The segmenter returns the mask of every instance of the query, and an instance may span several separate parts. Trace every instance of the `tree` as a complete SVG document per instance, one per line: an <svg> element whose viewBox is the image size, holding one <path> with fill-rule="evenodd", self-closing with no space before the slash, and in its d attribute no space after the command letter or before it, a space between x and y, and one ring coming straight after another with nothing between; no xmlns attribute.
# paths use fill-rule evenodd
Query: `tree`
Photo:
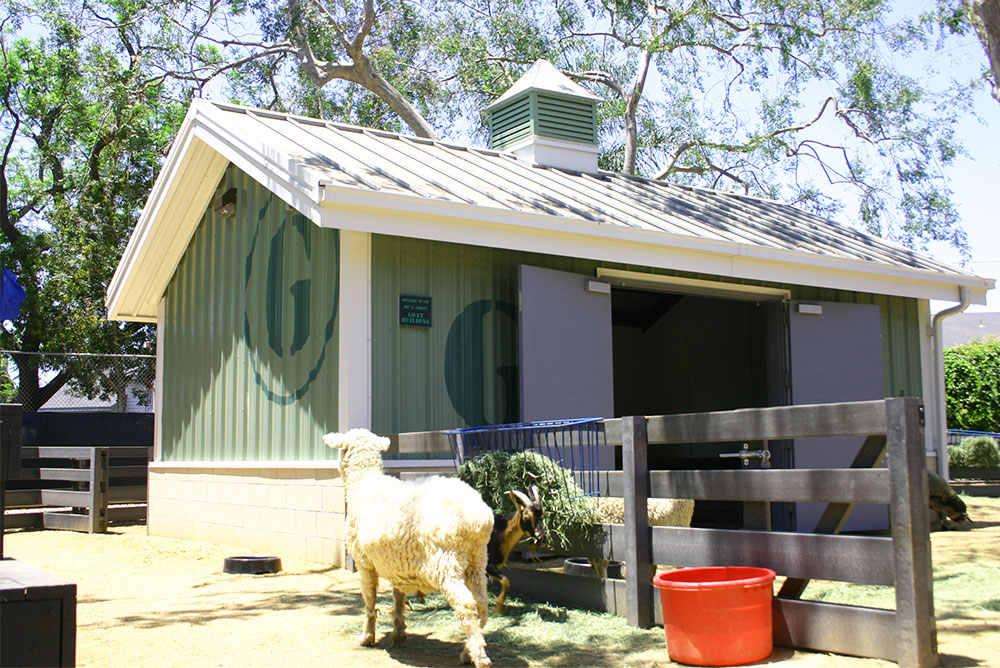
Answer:
<svg viewBox="0 0 1000 668"><path fill-rule="evenodd" d="M995 337L949 348L943 352L944 359L947 423L950 428L995 432L1000 431L1000 340Z"/></svg>
<svg viewBox="0 0 1000 668"><path fill-rule="evenodd" d="M936 30L946 39L974 25L968 7L990 6L997 0L939 0L938 15L894 19L887 0L688 0L650 4L636 0L382 0L292 0L279 4L256 0L164 0L158 3L78 0L7 0L12 12L0 22L0 125L3 129L0 162L0 261L20 275L29 295L12 330L0 332L0 347L28 352L143 349L152 336L148 328L105 322L103 292L191 95L201 95L431 137L481 138L486 130L479 110L509 87L532 61L544 56L601 95L603 167L777 198L832 215L857 202L847 221L915 247L940 238L965 248L943 168L960 152L951 130L969 98L951 91L946 97L896 70L892 61L929 46ZM42 388L37 356L17 358L22 388L39 390L40 403L76 372L66 367Z"/></svg>
<svg viewBox="0 0 1000 668"><path fill-rule="evenodd" d="M435 137L461 113L470 133L483 136L483 120L474 113L498 96L538 57L545 57L602 96L602 167L715 188L727 188L795 203L825 215L845 214L851 222L912 247L925 247L931 241L944 241L968 251L943 169L962 151L953 138L954 121L968 106L964 88L932 92L921 79L898 72L894 63L915 50L928 49L939 24L920 15L896 19L890 1L755 0L693 0L652 3L636 0L445 0L330 3L322 0L294 0L262 22L271 39L284 38L295 47L303 75L318 86L337 89L326 109L345 109L345 82L358 83L366 92L367 125L393 128L399 118L419 136ZM280 105L315 107L324 96L311 89L306 95L286 97Z"/></svg>
<svg viewBox="0 0 1000 668"><path fill-rule="evenodd" d="M18 369L20 397L26 411L36 410L73 377L81 387L95 380L95 373L44 355L47 351L146 352L154 337L150 326L109 322L103 307L104 293L170 140L186 108L186 100L169 97L161 56L168 34L156 41L141 33L144 18L137 9L40 3L17 5L0 27L0 136L4 136L0 160L0 263L16 272L28 295L12 328L0 330L0 348L20 351L12 356ZM32 35L18 34L30 18L41 18L47 28Z"/></svg>
<svg viewBox="0 0 1000 668"><path fill-rule="evenodd" d="M992 95L1000 103L1000 0L964 0L964 5L970 20L976 31L986 53L992 74Z"/></svg>

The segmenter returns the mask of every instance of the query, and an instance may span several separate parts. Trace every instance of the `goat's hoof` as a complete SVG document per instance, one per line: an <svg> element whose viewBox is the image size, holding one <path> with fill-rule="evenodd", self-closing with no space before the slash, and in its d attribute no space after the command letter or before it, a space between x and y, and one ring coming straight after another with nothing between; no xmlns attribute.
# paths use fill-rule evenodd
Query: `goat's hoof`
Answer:
<svg viewBox="0 0 1000 668"><path fill-rule="evenodd" d="M393 631L390 637L393 645L400 644L406 641L407 635L403 629L399 631Z"/></svg>
<svg viewBox="0 0 1000 668"><path fill-rule="evenodd" d="M374 645L376 641L374 633L363 632L363 633L359 635L357 640L359 646L369 646Z"/></svg>
<svg viewBox="0 0 1000 668"><path fill-rule="evenodd" d="M476 651L475 655L472 655L467 648L463 648L460 657L460 662L463 664L472 663L475 668L489 668L493 664L486 654L485 648L481 647Z"/></svg>

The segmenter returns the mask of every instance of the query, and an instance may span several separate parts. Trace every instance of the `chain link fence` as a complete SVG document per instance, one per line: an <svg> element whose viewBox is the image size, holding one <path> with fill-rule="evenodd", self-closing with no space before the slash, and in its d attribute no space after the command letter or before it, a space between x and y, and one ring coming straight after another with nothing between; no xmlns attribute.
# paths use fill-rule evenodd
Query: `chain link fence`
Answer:
<svg viewBox="0 0 1000 668"><path fill-rule="evenodd" d="M80 353L26 353L18 351L0 350L0 403L22 403L24 412L64 411L71 412L154 412L155 355L123 355Z"/></svg>

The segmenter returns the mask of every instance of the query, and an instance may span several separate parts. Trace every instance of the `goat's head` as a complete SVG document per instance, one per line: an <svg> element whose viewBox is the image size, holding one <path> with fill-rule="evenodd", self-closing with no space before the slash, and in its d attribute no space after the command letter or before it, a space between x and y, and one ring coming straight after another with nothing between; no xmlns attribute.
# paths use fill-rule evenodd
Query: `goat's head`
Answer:
<svg viewBox="0 0 1000 668"><path fill-rule="evenodd" d="M546 535L543 523L543 508L538 493L538 487L532 484L527 494L514 490L506 492L514 502L516 510L516 520L522 532L533 538L539 543L545 543Z"/></svg>
<svg viewBox="0 0 1000 668"><path fill-rule="evenodd" d="M373 473L377 474L382 472L382 453L388 449L391 441L387 438L378 436L364 429L352 429L345 433L330 433L323 436L323 440L328 447L339 450L339 468L346 484L350 484L364 477Z"/></svg>
<svg viewBox="0 0 1000 668"><path fill-rule="evenodd" d="M936 503L932 503L932 509L939 512L943 512L948 519L956 523L972 522L967 513L967 508L964 502L956 495L947 498L941 499Z"/></svg>

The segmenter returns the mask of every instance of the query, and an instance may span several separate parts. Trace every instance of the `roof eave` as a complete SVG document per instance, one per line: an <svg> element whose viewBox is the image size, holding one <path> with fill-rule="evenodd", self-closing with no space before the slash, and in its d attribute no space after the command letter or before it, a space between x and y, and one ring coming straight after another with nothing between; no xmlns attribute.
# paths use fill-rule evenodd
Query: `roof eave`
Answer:
<svg viewBox="0 0 1000 668"><path fill-rule="evenodd" d="M973 303L985 303L987 290L994 288L995 281L968 274L954 274L840 258L820 256L805 252L671 234L659 230L635 229L565 217L511 211L506 209L435 200L396 193L375 193L329 184L320 184L320 199L327 212L321 225L379 233L565 255L574 255L607 262L624 262L662 268L711 273L725 277L781 283L797 283L787 269L794 266L799 271L793 275L804 285L958 302L960 286L971 289ZM369 215L340 216L343 206ZM406 219L397 215L401 209L410 214ZM555 245L547 243L549 239L560 239Z"/></svg>
<svg viewBox="0 0 1000 668"><path fill-rule="evenodd" d="M231 135L214 116L212 103L194 100L180 128L109 285L105 300L109 319L144 322L157 322L158 305L200 222L217 185L230 161L258 182L265 184L291 205L318 224L317 186L318 178L310 173L299 173L281 167L282 160L265 160L250 142Z"/></svg>

